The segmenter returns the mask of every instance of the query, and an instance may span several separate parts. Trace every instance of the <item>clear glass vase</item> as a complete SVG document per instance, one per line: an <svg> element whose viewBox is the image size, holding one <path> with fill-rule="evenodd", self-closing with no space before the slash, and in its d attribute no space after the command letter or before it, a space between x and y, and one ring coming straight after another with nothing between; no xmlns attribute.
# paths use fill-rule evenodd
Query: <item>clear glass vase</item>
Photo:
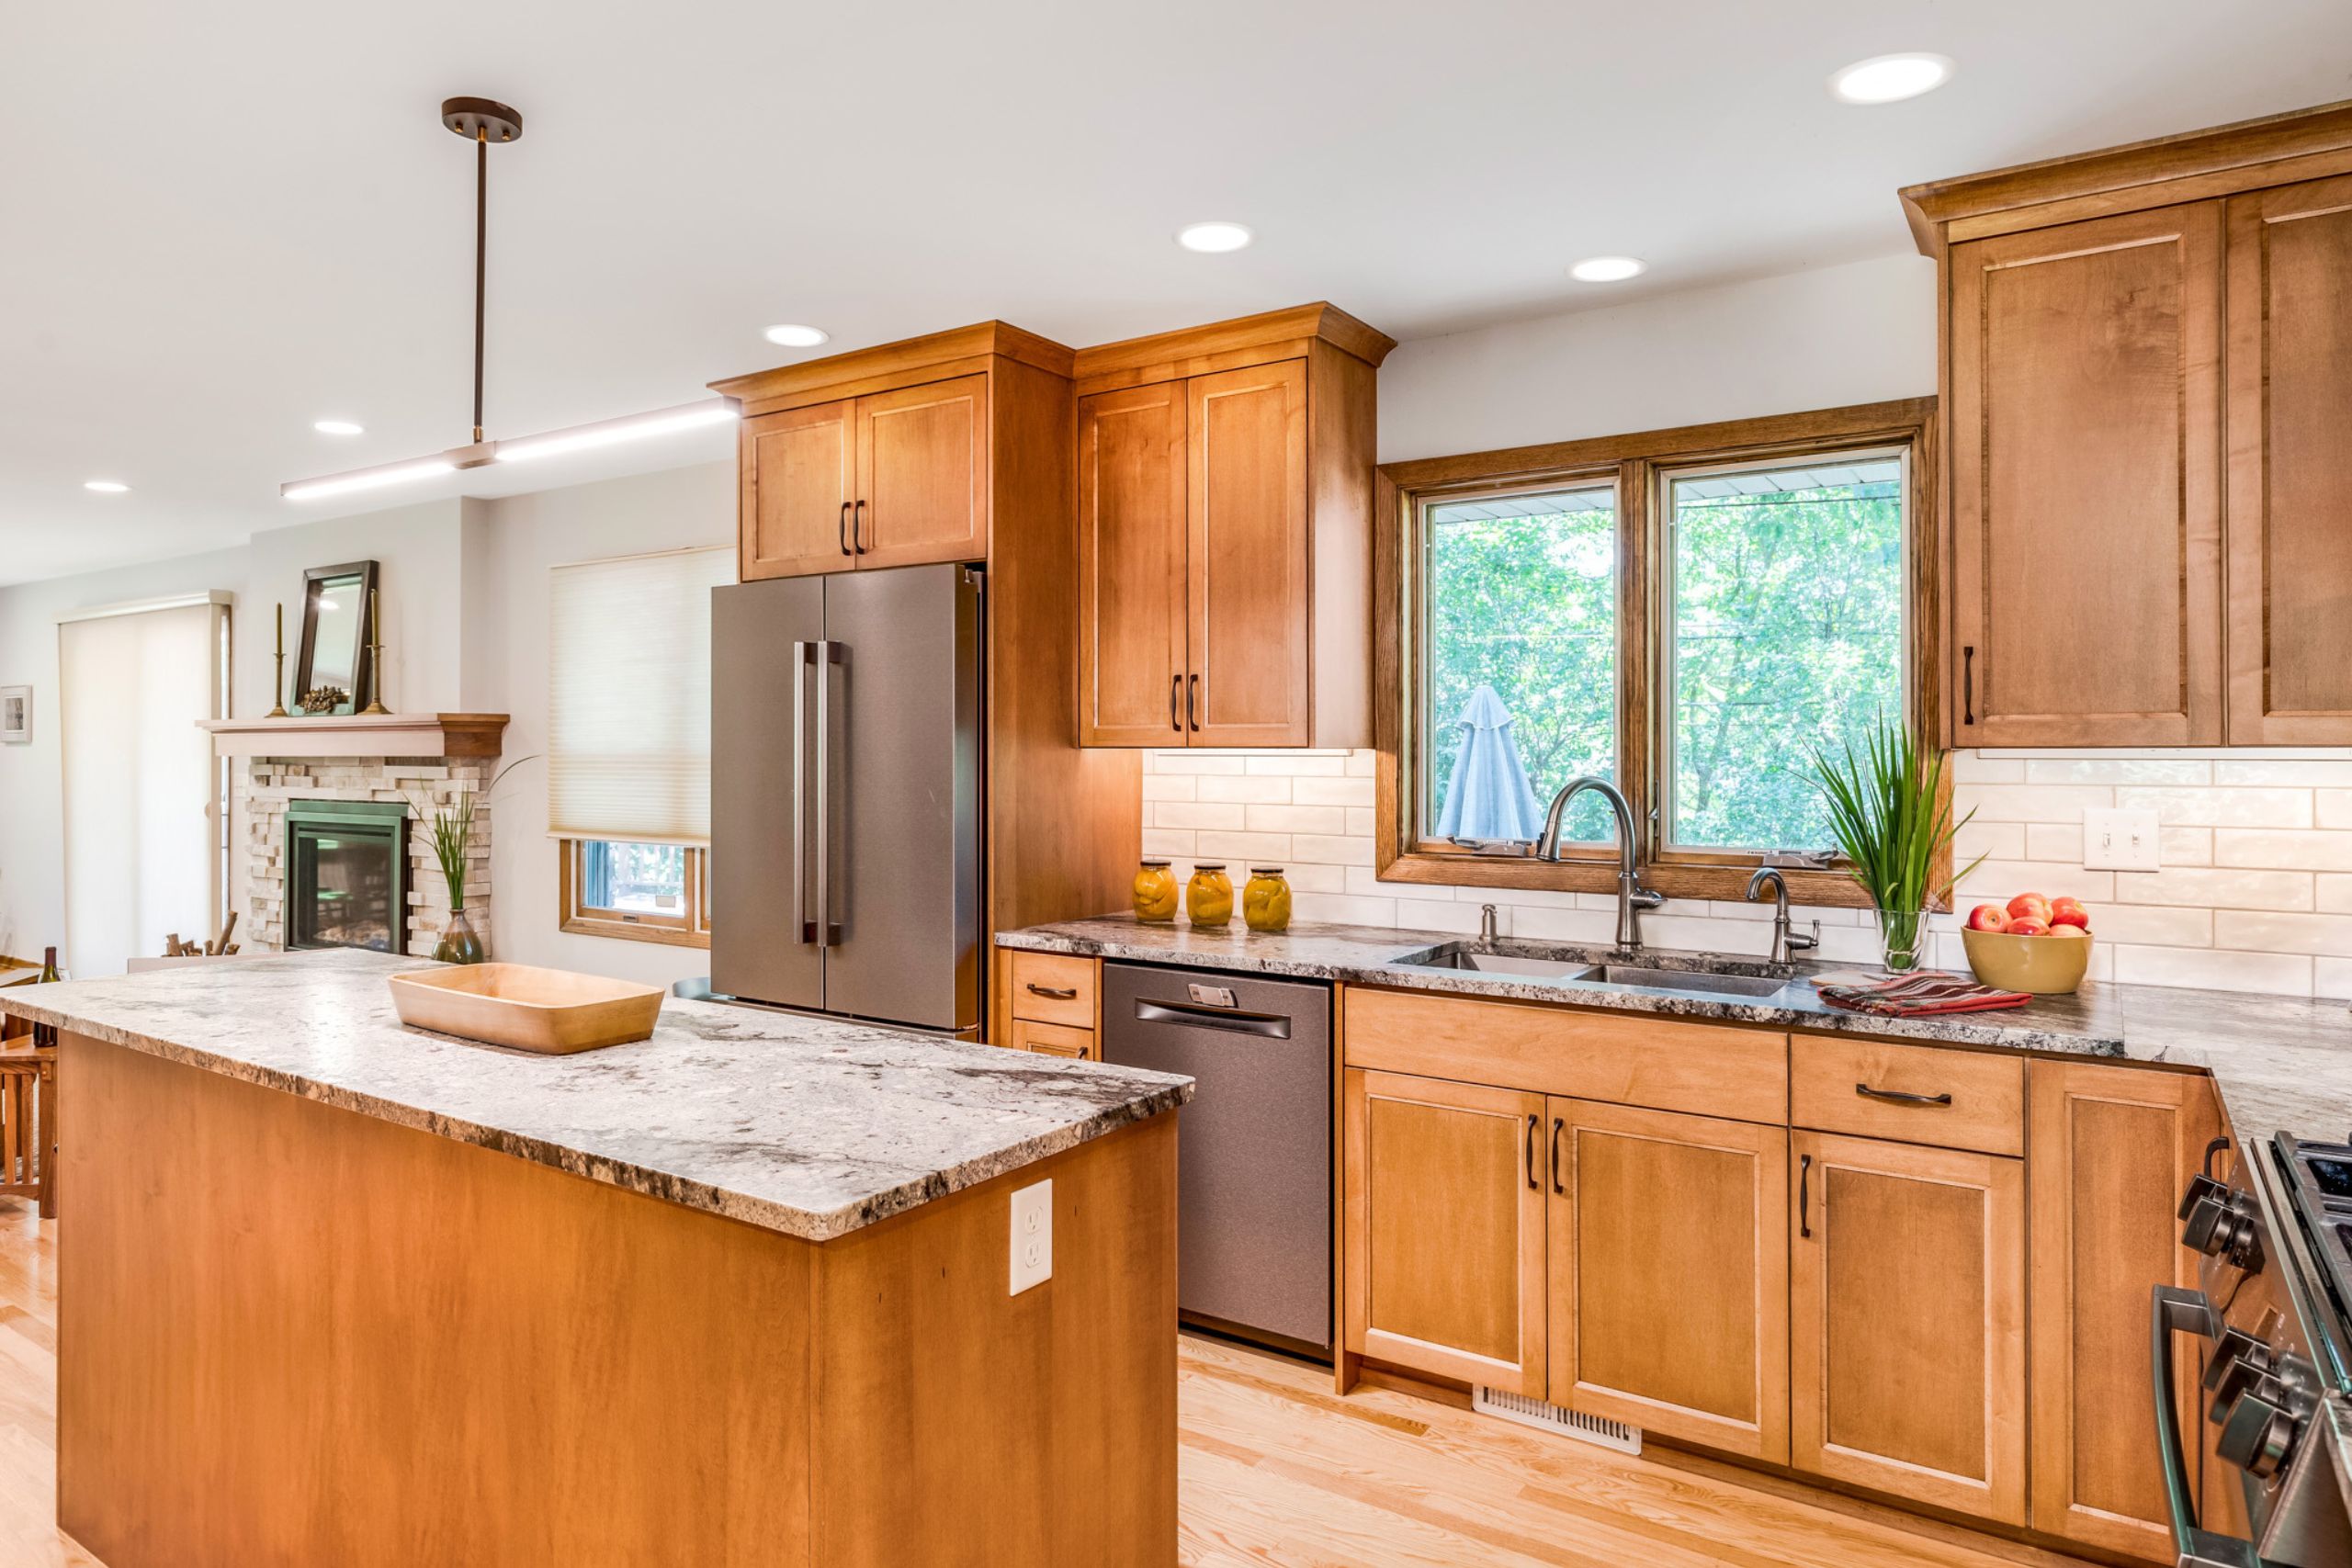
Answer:
<svg viewBox="0 0 2352 1568"><path fill-rule="evenodd" d="M485 956L483 946L474 931L464 909L455 909L432 954L435 961L460 964L481 964Z"/></svg>
<svg viewBox="0 0 2352 1568"><path fill-rule="evenodd" d="M1905 975L1928 967L1931 936L1928 917L1925 911L1874 908L1873 916L1880 941L1883 970L1890 976Z"/></svg>

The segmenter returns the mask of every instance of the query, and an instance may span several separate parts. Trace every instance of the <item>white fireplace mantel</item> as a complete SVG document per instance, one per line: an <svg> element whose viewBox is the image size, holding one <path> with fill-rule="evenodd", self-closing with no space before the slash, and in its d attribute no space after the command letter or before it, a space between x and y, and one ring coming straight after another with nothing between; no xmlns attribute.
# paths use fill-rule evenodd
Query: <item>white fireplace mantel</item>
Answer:
<svg viewBox="0 0 2352 1568"><path fill-rule="evenodd" d="M507 714L417 713L408 714L284 716L198 721L200 728L211 733L216 754L224 757L434 757L465 759L492 758L500 755Z"/></svg>

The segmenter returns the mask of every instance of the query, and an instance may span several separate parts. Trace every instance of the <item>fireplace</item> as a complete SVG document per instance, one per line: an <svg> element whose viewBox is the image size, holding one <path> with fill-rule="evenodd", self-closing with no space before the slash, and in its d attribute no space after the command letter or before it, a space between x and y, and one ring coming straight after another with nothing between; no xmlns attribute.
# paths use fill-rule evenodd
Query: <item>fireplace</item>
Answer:
<svg viewBox="0 0 2352 1568"><path fill-rule="evenodd" d="M407 806L397 802L292 800L286 807L285 946L289 949L353 947L401 953L407 952L409 859Z"/></svg>

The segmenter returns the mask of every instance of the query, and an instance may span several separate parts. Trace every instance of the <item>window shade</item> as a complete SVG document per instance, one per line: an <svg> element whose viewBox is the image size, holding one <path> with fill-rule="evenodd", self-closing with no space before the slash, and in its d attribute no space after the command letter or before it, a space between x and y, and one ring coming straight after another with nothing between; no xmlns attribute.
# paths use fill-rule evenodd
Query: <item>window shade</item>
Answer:
<svg viewBox="0 0 2352 1568"><path fill-rule="evenodd" d="M552 836L707 846L709 833L710 589L735 581L732 546L574 564L552 569L550 596L551 657L548 761L549 829Z"/></svg>

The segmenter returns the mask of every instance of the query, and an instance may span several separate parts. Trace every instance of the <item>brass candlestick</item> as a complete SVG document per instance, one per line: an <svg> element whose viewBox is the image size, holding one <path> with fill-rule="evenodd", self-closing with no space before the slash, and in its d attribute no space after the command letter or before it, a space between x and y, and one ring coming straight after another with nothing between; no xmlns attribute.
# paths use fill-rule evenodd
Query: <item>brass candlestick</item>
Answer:
<svg viewBox="0 0 2352 1568"><path fill-rule="evenodd" d="M273 707L266 716L275 717L290 716L282 701L285 686L283 667L285 658L283 602L277 604L276 647L275 658L276 667L273 692Z"/></svg>
<svg viewBox="0 0 2352 1568"><path fill-rule="evenodd" d="M360 712L364 715L387 715L390 711L380 703L381 675L380 608L378 591L370 590L368 603L368 617L372 639L367 645L369 654L368 684L370 692L370 701Z"/></svg>

